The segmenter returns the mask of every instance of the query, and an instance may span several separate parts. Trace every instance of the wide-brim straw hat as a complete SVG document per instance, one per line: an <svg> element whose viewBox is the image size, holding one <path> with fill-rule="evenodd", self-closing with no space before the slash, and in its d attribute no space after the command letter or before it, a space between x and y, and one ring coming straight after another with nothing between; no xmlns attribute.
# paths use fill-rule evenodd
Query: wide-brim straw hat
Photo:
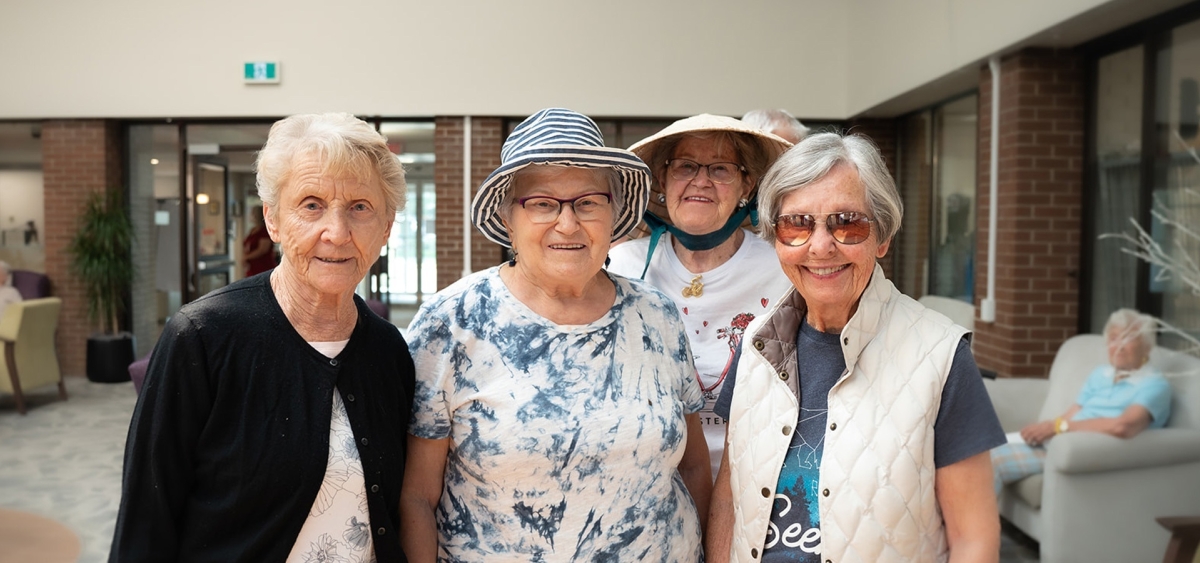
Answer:
<svg viewBox="0 0 1200 563"><path fill-rule="evenodd" d="M649 167L631 151L605 146L602 134L595 122L583 114L563 108L548 108L533 114L515 128L502 147L501 164L482 184L472 203L472 222L490 240L511 249L512 243L499 214L499 209L511 187L513 174L530 165L576 166L586 168L613 168L618 172L624 189L622 209L614 221L612 241L623 237L640 222L648 201L651 181Z"/></svg>
<svg viewBox="0 0 1200 563"><path fill-rule="evenodd" d="M793 144L773 134L758 129L736 118L709 114L701 114L679 120L658 132L632 145L629 149L656 171L666 164L662 162L652 162L648 160L656 153L660 144L673 137L691 134L710 132L730 132L745 135L757 145L767 158L768 167ZM648 210L667 223L671 223L666 206L658 201L665 189L655 177L652 182ZM757 191L757 184L751 192L752 197ZM765 168L759 175L766 173Z"/></svg>

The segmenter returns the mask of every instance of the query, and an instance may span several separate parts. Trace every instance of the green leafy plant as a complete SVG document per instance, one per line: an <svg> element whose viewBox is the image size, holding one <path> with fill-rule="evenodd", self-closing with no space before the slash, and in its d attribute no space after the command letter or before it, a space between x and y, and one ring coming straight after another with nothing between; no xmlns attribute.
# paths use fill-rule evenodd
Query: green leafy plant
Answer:
<svg viewBox="0 0 1200 563"><path fill-rule="evenodd" d="M120 190L110 189L90 194L84 206L78 231L69 244L68 251L71 257L70 270L83 282L87 299L89 319L97 323L102 333L112 335L119 331L121 316L127 306L126 299L134 274L131 252L133 237L133 227Z"/></svg>

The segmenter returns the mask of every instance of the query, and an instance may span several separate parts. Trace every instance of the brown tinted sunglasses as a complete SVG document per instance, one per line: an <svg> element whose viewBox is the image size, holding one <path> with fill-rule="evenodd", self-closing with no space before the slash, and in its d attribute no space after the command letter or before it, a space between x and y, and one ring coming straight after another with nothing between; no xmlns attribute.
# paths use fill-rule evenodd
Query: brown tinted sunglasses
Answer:
<svg viewBox="0 0 1200 563"><path fill-rule="evenodd" d="M838 243L852 245L864 242L870 237L872 219L861 213L855 212L836 212L824 215L827 230ZM789 246L801 246L807 243L815 229L821 215L803 214L777 216L773 223L777 241Z"/></svg>

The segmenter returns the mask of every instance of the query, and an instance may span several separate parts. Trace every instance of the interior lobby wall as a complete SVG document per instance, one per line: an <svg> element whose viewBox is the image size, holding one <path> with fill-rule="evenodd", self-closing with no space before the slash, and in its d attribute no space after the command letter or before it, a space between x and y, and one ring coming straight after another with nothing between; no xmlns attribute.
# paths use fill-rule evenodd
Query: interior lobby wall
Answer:
<svg viewBox="0 0 1200 563"><path fill-rule="evenodd" d="M314 0L246 2L229 0L153 3L135 0L115 0L103 3L76 3L68 10L46 3L9 2L0 7L0 76L13 77L0 92L0 119L61 117L272 116L315 111L345 111L363 115L412 116L457 115L525 115L546 106L566 106L589 114L617 116L673 116L704 112L738 114L755 107L787 107L806 118L836 118L846 113L845 11L839 3L816 0L789 2L642 2L635 0L577 3L536 0L515 3L468 0L454 3L380 0L333 3ZM244 62L279 61L280 85L246 85L243 79ZM37 56L9 56L26 50L38 44ZM54 41L46 41L46 29L53 29Z"/></svg>
<svg viewBox="0 0 1200 563"><path fill-rule="evenodd" d="M0 6L0 76L10 77L0 95L0 119L277 116L312 111L346 111L362 115L410 116L463 115L526 115L542 107L565 106L596 116L678 116L704 112L738 115L755 107L784 107L803 119L846 119L948 76L965 77L968 89L977 83L977 68L990 54L1016 49L1033 38L1044 46L1070 45L1185 2L1181 0L1081 0L981 2L974 0L912 0L907 2L799 0L793 2L708 0L699 2L616 0L600 3L564 3L545 0L505 3L476 0L448 3L407 0L357 0L343 4L304 0L146 2L142 0L114 0L101 3L77 3L65 11L56 3L6 2ZM281 84L247 86L242 78L244 62L278 61ZM16 56L32 45L38 45L37 56Z"/></svg>
<svg viewBox="0 0 1200 563"><path fill-rule="evenodd" d="M0 260L6 261L13 269L22 269L44 272L44 249L42 241L45 229L44 213L43 174L40 170L0 170L0 234ZM30 220L34 224L37 234L36 239L26 236Z"/></svg>

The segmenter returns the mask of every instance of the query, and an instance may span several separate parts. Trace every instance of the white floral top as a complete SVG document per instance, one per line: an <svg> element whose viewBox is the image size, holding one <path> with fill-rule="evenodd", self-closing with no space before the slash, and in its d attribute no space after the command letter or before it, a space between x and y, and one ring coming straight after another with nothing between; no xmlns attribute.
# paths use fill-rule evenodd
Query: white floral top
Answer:
<svg viewBox="0 0 1200 563"><path fill-rule="evenodd" d="M362 466L351 425L340 393L335 389L333 394L328 463L324 480L308 516L287 559L287 563L374 563L376 559L372 542L364 476ZM330 358L336 357L349 341L315 342L310 344Z"/></svg>
<svg viewBox="0 0 1200 563"><path fill-rule="evenodd" d="M427 302L410 325L411 345L418 378L410 433L425 439L450 438L444 489L436 513L439 536L439 561L611 561L696 562L702 558L697 510L677 470L688 437L684 415L698 412L704 402L694 374L687 338L672 301L647 285L612 275L617 295L611 311L590 325L566 326L551 323L514 298L493 268L462 279Z"/></svg>

